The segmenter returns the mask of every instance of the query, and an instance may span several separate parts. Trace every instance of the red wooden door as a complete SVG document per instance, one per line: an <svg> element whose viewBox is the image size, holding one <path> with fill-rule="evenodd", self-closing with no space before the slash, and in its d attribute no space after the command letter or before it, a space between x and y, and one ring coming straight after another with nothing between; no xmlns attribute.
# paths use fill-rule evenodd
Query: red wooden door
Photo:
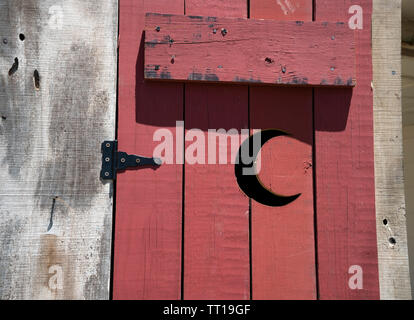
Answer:
<svg viewBox="0 0 414 320"><path fill-rule="evenodd" d="M314 88L307 85L286 87L240 84L146 81L144 34L146 12L192 16L195 20L209 16L214 27L216 17L303 21L343 21L348 23L352 1L296 0L139 0L120 0L119 84L118 137L120 150L149 157L160 144L173 146L164 150L164 155L169 152L173 161L155 170L147 168L119 173L116 184L116 202L113 287L113 298L118 299L317 299L378 298L378 282L375 226L372 121L372 96L368 87L371 75L369 45L371 0L361 0L365 28L357 31L357 84L356 88ZM237 133L276 129L290 134L267 141L260 153L261 170L258 178L268 190L286 195L301 193L300 197L286 206L270 207L246 196L237 183L233 162L220 163L220 156L234 157L231 139L246 139ZM362 266L364 280L363 288L355 288L349 283L351 266ZM172 77L159 65L154 67L162 79ZM168 63L179 65L181 56L172 55ZM225 129L215 135L208 135L209 130ZM205 147L195 148L202 139ZM210 143L218 142L213 153ZM189 80L197 80L200 75L194 74ZM312 69L304 62L302 70ZM213 32L228 32L212 27ZM187 158L199 160L193 164ZM224 66L216 66L219 73ZM251 48L252 55L258 48Z"/></svg>

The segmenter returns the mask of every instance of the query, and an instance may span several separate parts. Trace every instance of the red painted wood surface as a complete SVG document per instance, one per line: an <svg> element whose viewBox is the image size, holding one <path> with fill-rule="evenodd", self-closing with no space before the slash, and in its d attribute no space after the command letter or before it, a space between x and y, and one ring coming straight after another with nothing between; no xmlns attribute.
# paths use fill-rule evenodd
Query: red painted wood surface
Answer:
<svg viewBox="0 0 414 320"><path fill-rule="evenodd" d="M236 156L231 153L231 138L241 140L237 134L219 134L228 141L220 141L216 138L216 164L208 164L208 155L203 156L206 164L185 164L185 239L184 294L185 299L248 299L250 295L249 252L249 199L239 190L234 173L234 164L229 161ZM207 84L205 85L186 85L186 113L185 122L187 131L192 128L200 128L205 133L210 129L240 130L248 128L248 113L247 109L248 97L246 88L235 86L220 86ZM219 153L227 153L227 164L219 164ZM237 152L240 142L236 145L235 152ZM190 145L193 141L187 141L186 146ZM216 137L211 134L210 141ZM205 145L209 144L206 136Z"/></svg>
<svg viewBox="0 0 414 320"><path fill-rule="evenodd" d="M179 299L181 287L181 249L182 181L182 165L163 165L158 170L144 169L120 173L117 177L114 258L113 293L114 299ZM145 11L179 14L184 14L184 0L148 0L144 1L120 0L119 85L118 137L120 150L133 154L152 156L154 147L160 142L153 142L153 133L159 128L170 128L175 133L175 121L183 119L183 86L179 84L145 83L143 77L143 45L142 32L144 28Z"/></svg>
<svg viewBox="0 0 414 320"><path fill-rule="evenodd" d="M174 16L148 13L146 18L145 63L145 78L163 80L219 82L237 82L294 85L343 86L353 86L355 69L354 48L354 33L346 24L285 21L216 18L209 16Z"/></svg>
<svg viewBox="0 0 414 320"><path fill-rule="evenodd" d="M372 0L362 0L357 3L350 0L316 0L316 20L321 21L348 21L352 15L348 13L351 6L357 4L364 8L363 30L356 30L357 60L357 85L354 90L338 89L328 90L315 88L315 123L316 129L315 138L316 150L317 216L319 283L321 299L379 299L377 255L374 180L373 127L373 102L371 86L372 76L371 43L371 22ZM348 284L350 276L348 269L355 264L363 269L363 290L351 290ZM331 108L335 104L335 111Z"/></svg>
<svg viewBox="0 0 414 320"><path fill-rule="evenodd" d="M309 21L312 17L312 0L250 0L250 13L251 17L257 17L263 19L281 20L300 21Z"/></svg>
<svg viewBox="0 0 414 320"><path fill-rule="evenodd" d="M249 249L249 200L239 189L234 174L234 166L230 160L232 155L230 139L235 136L230 135L227 141L227 148L217 139L216 164L185 164L185 171L184 258L184 299L250 299ZM203 84L187 84L185 88L185 123L186 131L195 128L201 129L207 138L207 129L235 129L240 133L240 129L248 129L248 91L246 86ZM227 2L219 0L207 1L186 0L186 15L220 15L246 17L247 13L246 1L240 0ZM223 148L221 153L227 154L227 164L218 164L220 151L219 144ZM187 141L186 146L192 145L192 141ZM207 153L203 159L208 163ZM206 147L209 142L205 139Z"/></svg>
<svg viewBox="0 0 414 320"><path fill-rule="evenodd" d="M313 172L316 168L317 246L320 299L378 299L378 277L375 226L373 155L370 32L371 1L361 0L364 11L364 30L357 30L357 85L354 89L334 88L323 89L250 86L221 84L184 84L144 81L144 42L142 38L146 12L195 15L246 18L247 10L245 0L224 1L178 0L120 0L119 97L118 130L119 149L128 153L150 156L158 142L153 141L153 133L159 129L169 129L175 134L175 121L185 119L185 129L199 128L204 132L209 129L240 129L249 127L253 129L273 128L287 131L292 137L278 137L266 143L261 153L262 168L259 177L265 186L282 195L302 193L301 197L286 207L270 208L251 200L251 255L252 280L249 276L249 201L237 187L233 165L163 165L157 170L148 169L132 170L118 174L116 200L113 294L115 299L179 299L182 288L186 299L248 299L251 281L252 299L315 299L317 295L315 254ZM250 0L252 19L312 20L312 1L290 0ZM348 10L353 1L316 0L317 21L344 21L347 28ZM350 290L348 268L356 264L363 268L363 290ZM182 252L182 216L184 212L184 252ZM315 132L315 164L312 159L314 128ZM184 141L184 135L178 132L177 141ZM312 115L312 92L314 92L314 111ZM287 14L282 5L288 6L292 8Z"/></svg>
<svg viewBox="0 0 414 320"><path fill-rule="evenodd" d="M252 200L252 293L253 299L316 299L316 289L314 227L312 160L313 132L312 117L312 88L305 88L250 87L250 123L252 129L261 129L274 128L289 132L292 136L270 140L262 149L262 170L259 176L265 186L282 195L290 195L302 193L301 197L287 206L279 208L266 207ZM262 0L250 0L251 4L257 10L252 12L251 17L257 19L263 18L260 8ZM286 16L277 7L271 18L283 20L288 19L295 19L295 15ZM310 1L307 5L308 16L299 18L309 21L312 19ZM303 64L302 69L308 67Z"/></svg>

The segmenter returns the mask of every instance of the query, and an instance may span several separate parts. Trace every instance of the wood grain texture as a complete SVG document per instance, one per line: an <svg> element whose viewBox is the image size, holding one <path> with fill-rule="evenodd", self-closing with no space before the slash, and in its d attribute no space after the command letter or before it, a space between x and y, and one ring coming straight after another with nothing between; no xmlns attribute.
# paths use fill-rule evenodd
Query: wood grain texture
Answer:
<svg viewBox="0 0 414 320"><path fill-rule="evenodd" d="M195 16L177 16L154 14L149 13L146 17L145 64L145 78L163 80L249 83L293 85L342 86L353 86L355 69L354 48L354 33L346 24L261 20L235 19Z"/></svg>
<svg viewBox="0 0 414 320"><path fill-rule="evenodd" d="M251 212L252 216L252 293L253 299L315 299L317 295L316 289L314 228L313 193L313 162L312 157L313 135L312 110L312 88L305 88L250 87L250 125L252 129L264 129L275 128L289 133L292 137L283 137L275 139L266 143L261 152L261 165L262 169L259 176L265 186L277 194L288 195L303 193L298 199L285 207L275 208L265 206L252 200ZM283 20L295 19L295 15L285 15L275 7L272 19ZM262 10L257 10L252 12L251 18L258 19L265 17ZM307 5L309 14L300 18L309 21L313 18L310 1ZM257 9L261 7L263 1L251 1L252 6ZM306 67L304 63L302 70Z"/></svg>
<svg viewBox="0 0 414 320"><path fill-rule="evenodd" d="M113 299L180 299L181 291L181 244L182 186L182 165L165 164L155 171L147 168L141 170L127 171L118 175L117 186L117 202L115 226L114 286ZM184 141L183 133L175 133L176 121L183 120L183 86L178 84L145 83L143 77L143 35L145 12L150 11L166 13L180 14L184 13L184 0L156 0L140 1L120 0L119 91L119 109L118 132L119 149L128 153L152 157L154 149L161 142L153 140L154 133L159 129L168 129L172 132L174 141Z"/></svg>
<svg viewBox="0 0 414 320"><path fill-rule="evenodd" d="M309 21L312 17L313 8L312 7L312 0L250 0L250 13L251 17L260 17L260 19L282 20L287 21Z"/></svg>
<svg viewBox="0 0 414 320"><path fill-rule="evenodd" d="M353 90L345 89L315 89L315 141L317 226L319 293L321 299L379 299L379 287L375 209L374 153L373 124L373 105L371 85L372 78L371 33L372 0L359 1L363 11L363 28L356 30L356 46L357 85ZM346 0L316 0L316 21L347 21L352 17L348 12L354 1ZM363 289L351 289L348 282L352 275L348 273L352 266L361 266L363 273ZM332 105L336 106L334 112Z"/></svg>
<svg viewBox="0 0 414 320"><path fill-rule="evenodd" d="M109 299L109 291L112 214L112 184L99 181L101 159L100 144L104 139L113 139L116 98L116 62L117 0L103 1L60 0L30 1L0 1L0 154L2 165L0 169L1 186L0 191L0 299ZM20 32L25 35L24 41L19 39Z"/></svg>
<svg viewBox="0 0 414 320"><path fill-rule="evenodd" d="M410 195L414 194L414 125L410 125L408 126L403 126L403 132L404 138L403 142L404 152L404 178L405 188L406 202L407 218L407 222L408 253L410 258L414 253L414 249L412 245L414 242L414 234L410 231L414 229L414 199ZM414 272L413 268L414 262L411 258L410 260L411 289L411 295L413 295L413 288ZM407 287L404 284L404 293L406 289L407 291ZM400 299L410 299L406 296Z"/></svg>
<svg viewBox="0 0 414 320"><path fill-rule="evenodd" d="M288 196L301 193L300 197L289 205L277 208L265 206L252 200L252 279L253 299L316 299L316 291L313 194L313 169L312 150L313 140L312 111L312 89L304 88L282 88L257 87L251 88L250 101L251 128L262 129L274 128L289 133L292 137L283 137L267 142L261 150L261 170L259 177L265 186L277 194Z"/></svg>
<svg viewBox="0 0 414 320"><path fill-rule="evenodd" d="M401 61L400 50L401 28L401 1L373 0L373 64L375 155L376 197L378 256L381 299L411 299L409 268L408 260L404 189L403 166L402 131L401 96ZM390 238L394 238L396 242L393 246L390 242Z"/></svg>
<svg viewBox="0 0 414 320"><path fill-rule="evenodd" d="M202 85L186 85L186 112L185 120L186 132L193 128L200 128L207 138L203 141L210 155L213 147L212 141L216 140L216 153L214 165L206 152L203 158L205 164L185 164L185 232L184 299L201 299L238 300L249 299L250 295L249 218L249 200L239 189L234 173L234 161L240 142L240 135L241 129L248 129L248 96L246 87L224 85L220 86L208 84ZM216 135L212 133L207 137L208 129L218 130L223 129L227 131ZM223 159L223 155L227 156L226 164L219 164ZM186 142L187 147L193 143L192 139ZM237 142L233 143L234 138Z"/></svg>
<svg viewBox="0 0 414 320"><path fill-rule="evenodd" d="M239 189L235 178L231 140L239 137L239 142L236 146L236 153L241 138L233 131L210 136L204 143L210 152L209 142L216 141L216 164L209 164L208 154L204 158L206 164L186 164L185 168L184 259L184 299L250 299L249 214L249 200ZM207 138L208 129L237 130L239 134L242 129L248 129L248 86L201 84L187 84L185 88L185 123L186 131L196 128L201 129ZM221 0L206 1L194 0L186 0L186 14L191 15L220 16L246 18L247 14L246 0L225 1ZM223 155L227 156L226 164L218 164ZM186 146L192 145L192 141L187 141Z"/></svg>

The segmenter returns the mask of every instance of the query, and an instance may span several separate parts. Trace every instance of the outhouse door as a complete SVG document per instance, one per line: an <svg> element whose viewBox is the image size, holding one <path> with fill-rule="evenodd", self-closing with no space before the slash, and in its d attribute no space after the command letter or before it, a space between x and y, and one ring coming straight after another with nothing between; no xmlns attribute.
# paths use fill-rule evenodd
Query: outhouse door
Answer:
<svg viewBox="0 0 414 320"><path fill-rule="evenodd" d="M118 173L115 185L116 205L114 231L113 299L379 299L375 219L371 50L371 0L164 0L120 0L118 103L118 148L128 153L151 157L155 154L164 159L160 167L143 167ZM256 159L260 164L260 171L246 179L238 176L236 159L242 145L258 132L267 132Z"/></svg>

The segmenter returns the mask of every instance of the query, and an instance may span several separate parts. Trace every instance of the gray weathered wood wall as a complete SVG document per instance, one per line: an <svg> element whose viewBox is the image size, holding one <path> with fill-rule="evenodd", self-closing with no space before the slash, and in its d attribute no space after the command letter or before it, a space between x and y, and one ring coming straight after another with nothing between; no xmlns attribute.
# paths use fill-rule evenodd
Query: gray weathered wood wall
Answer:
<svg viewBox="0 0 414 320"><path fill-rule="evenodd" d="M0 0L0 287L0 299L109 299L109 290L112 217L112 186L98 181L101 160L100 143L105 139L113 139L115 131L117 28L118 0Z"/></svg>
<svg viewBox="0 0 414 320"><path fill-rule="evenodd" d="M401 0L373 0L373 61L374 118L375 156L376 194L377 229L381 299L411 299L411 293L408 258L403 166L402 129L401 90Z"/></svg>

